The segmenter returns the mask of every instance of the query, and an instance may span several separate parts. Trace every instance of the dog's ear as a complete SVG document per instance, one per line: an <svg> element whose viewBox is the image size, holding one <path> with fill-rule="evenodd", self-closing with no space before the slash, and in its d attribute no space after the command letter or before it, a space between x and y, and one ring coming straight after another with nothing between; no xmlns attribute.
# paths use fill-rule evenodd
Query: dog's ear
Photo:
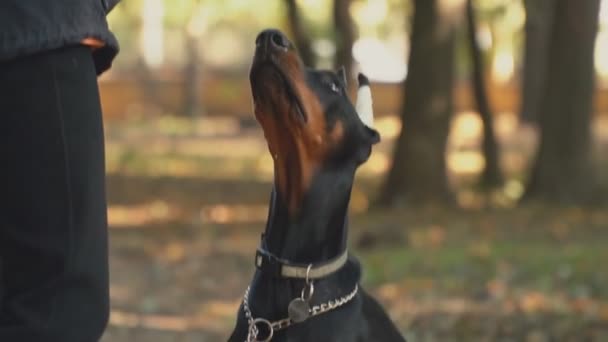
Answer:
<svg viewBox="0 0 608 342"><path fill-rule="evenodd" d="M347 78L346 71L344 66L341 66L336 72L337 75L342 83L344 87L347 87Z"/></svg>

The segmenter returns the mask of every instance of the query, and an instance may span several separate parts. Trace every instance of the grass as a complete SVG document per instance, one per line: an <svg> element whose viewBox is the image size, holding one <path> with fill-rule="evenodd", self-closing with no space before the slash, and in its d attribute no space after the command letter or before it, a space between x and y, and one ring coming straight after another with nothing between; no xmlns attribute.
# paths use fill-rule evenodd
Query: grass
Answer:
<svg viewBox="0 0 608 342"><path fill-rule="evenodd" d="M492 280L503 279L512 286L550 293L563 291L573 296L593 297L604 300L608 299L608 289L604 286L608 281L608 269L597 266L599 261L608 261L608 250L604 241L575 242L560 246L548 241L534 241L523 244L516 241L486 242L452 245L434 249L405 248L399 247L375 249L361 254L365 268L365 282L372 286L377 286L398 279L408 279L413 282L414 292L431 290L447 295L468 296L472 289L483 290ZM430 289L416 289L414 279L425 279L432 285Z"/></svg>

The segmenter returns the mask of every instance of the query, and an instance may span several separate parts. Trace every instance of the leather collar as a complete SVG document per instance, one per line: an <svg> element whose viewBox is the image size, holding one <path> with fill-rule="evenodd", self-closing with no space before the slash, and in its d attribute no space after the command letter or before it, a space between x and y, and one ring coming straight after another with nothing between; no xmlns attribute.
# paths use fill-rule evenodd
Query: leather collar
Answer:
<svg viewBox="0 0 608 342"><path fill-rule="evenodd" d="M293 263L287 260L278 257L261 247L256 250L255 262L255 266L261 271L272 275L276 277L307 279L316 279L323 278L335 272L344 266L348 259L348 251L344 250L341 254L336 257L325 262L314 264L303 264Z"/></svg>

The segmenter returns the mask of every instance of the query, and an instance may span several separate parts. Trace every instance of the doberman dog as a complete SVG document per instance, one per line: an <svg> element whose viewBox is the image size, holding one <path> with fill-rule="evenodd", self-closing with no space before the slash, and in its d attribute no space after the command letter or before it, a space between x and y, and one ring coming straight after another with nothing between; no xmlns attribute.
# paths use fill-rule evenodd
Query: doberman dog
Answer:
<svg viewBox="0 0 608 342"><path fill-rule="evenodd" d="M356 169L369 158L372 146L380 140L379 134L372 127L371 95L367 78L360 73L356 110L349 99L346 88L346 74L343 68L338 71L315 70L304 67L293 45L281 31L268 29L261 32L256 39L256 49L250 73L250 78L255 115L263 130L274 164L274 186L271 195L268 222L255 258L256 272L239 309L236 326L228 342L259 341L341 342L368 341L405 341L382 308L359 284L361 267L355 258L347 254L347 212Z"/></svg>

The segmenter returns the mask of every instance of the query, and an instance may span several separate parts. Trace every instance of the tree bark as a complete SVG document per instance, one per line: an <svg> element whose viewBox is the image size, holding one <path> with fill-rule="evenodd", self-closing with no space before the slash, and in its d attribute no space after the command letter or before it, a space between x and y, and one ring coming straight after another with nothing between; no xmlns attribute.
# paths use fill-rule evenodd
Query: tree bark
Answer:
<svg viewBox="0 0 608 342"><path fill-rule="evenodd" d="M522 98L520 106L520 117L523 122L533 123L537 123L539 107L543 89L546 80L548 51L553 18L554 0L524 0L524 4L526 12L525 35L525 39L523 61L522 84Z"/></svg>
<svg viewBox="0 0 608 342"><path fill-rule="evenodd" d="M444 0L414 0L415 8L411 38L411 47L408 65L408 73L404 88L404 103L401 115L403 127L395 146L393 163L377 203L382 206L397 205L423 205L448 202L451 198L448 186L445 158L445 153L453 107L454 51L455 33L454 12L440 7Z"/></svg>
<svg viewBox="0 0 608 342"><path fill-rule="evenodd" d="M482 122L483 132L482 150L485 161L485 166L482 175L480 185L485 189L498 187L502 182L502 178L499 163L499 157L498 146L494 131L494 122L488 99L486 92L484 72L484 67L482 57L482 53L477 41L477 28L475 15L472 0L467 0L466 7L467 30L469 46L471 54L473 79L472 77L474 94L479 114Z"/></svg>
<svg viewBox="0 0 608 342"><path fill-rule="evenodd" d="M295 0L284 0L287 7L287 17L288 23L294 42L302 60L306 66L314 67L316 63L316 57L312 49L311 41L307 33L299 10Z"/></svg>
<svg viewBox="0 0 608 342"><path fill-rule="evenodd" d="M353 65L352 50L355 38L355 33L354 24L350 12L350 8L351 0L334 0L333 15L334 21L335 35L336 53L334 62L334 66L336 69L344 66L348 76L349 80L353 78Z"/></svg>
<svg viewBox="0 0 608 342"><path fill-rule="evenodd" d="M539 125L541 133L539 148L525 195L525 199L537 199L555 203L574 204L586 202L592 195L594 180L591 157L591 117L593 110L594 78L594 51L598 22L599 0L556 0L549 52L547 56L548 72L539 113Z"/></svg>

